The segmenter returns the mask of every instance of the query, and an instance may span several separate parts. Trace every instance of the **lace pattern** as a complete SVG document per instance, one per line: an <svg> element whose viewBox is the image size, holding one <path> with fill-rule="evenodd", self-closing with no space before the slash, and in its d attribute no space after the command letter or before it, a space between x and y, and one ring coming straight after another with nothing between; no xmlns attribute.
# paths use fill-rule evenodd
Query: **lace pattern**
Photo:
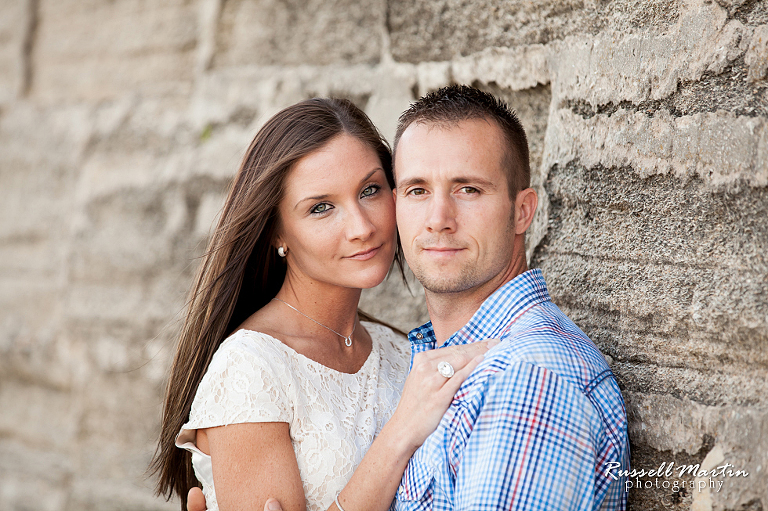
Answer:
<svg viewBox="0 0 768 511"><path fill-rule="evenodd" d="M222 343L199 386L188 421L183 427L176 444L193 452L193 468L203 487L209 511L218 510L213 483L210 458L194 447L195 429L250 422L287 422L299 468L309 511L327 509L336 495L346 484L375 437L392 414L399 400L409 364L410 350L407 341L382 325L365 322L364 326L372 337L372 352L356 374L340 373L303 356L273 337L257 332L242 330L235 333Z"/></svg>

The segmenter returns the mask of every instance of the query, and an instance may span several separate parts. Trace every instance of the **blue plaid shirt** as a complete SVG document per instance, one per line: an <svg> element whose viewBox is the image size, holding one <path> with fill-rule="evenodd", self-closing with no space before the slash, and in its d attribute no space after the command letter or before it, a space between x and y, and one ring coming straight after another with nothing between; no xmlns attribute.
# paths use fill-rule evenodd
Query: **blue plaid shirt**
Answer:
<svg viewBox="0 0 768 511"><path fill-rule="evenodd" d="M526 272L504 285L488 298L467 324L439 347L469 343L490 338L500 338L501 343L489 351L482 362L462 385L437 429L414 454L405 471L392 508L396 510L607 510L626 509L625 478L610 475L610 462L620 462L620 470L629 470L629 448L624 403L618 386L604 358L588 337L551 302L541 271L537 269ZM430 322L409 333L413 354L434 348L437 342Z"/></svg>

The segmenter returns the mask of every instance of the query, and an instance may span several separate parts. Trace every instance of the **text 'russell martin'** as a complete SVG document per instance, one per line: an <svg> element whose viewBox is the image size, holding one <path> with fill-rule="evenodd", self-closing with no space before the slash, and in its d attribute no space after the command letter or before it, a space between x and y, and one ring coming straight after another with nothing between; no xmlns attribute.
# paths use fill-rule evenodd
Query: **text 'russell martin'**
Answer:
<svg viewBox="0 0 768 511"><path fill-rule="evenodd" d="M634 488L662 488L677 491L681 488L697 489L701 491L708 488L714 489L719 492L725 481L712 479L718 477L747 477L749 473L742 470L733 470L734 466L729 463L707 470L701 468L700 464L690 465L680 465L676 467L674 462L662 462L658 469L647 470L643 469L620 470L620 462L609 462L604 475L616 481L623 477L628 479L625 484L625 491ZM682 477L686 475L693 477L697 480L691 481L666 480L671 477ZM653 480L640 480L645 477L656 479ZM659 478L663 479L660 483Z"/></svg>

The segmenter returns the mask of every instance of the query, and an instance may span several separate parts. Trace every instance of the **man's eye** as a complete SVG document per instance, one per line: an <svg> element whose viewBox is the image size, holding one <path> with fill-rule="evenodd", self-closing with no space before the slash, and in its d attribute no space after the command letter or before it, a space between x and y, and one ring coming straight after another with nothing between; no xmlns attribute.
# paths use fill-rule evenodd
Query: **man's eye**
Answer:
<svg viewBox="0 0 768 511"><path fill-rule="evenodd" d="M379 191L380 187L377 185L370 185L365 188L361 193L361 197L366 197L371 196L375 194Z"/></svg>
<svg viewBox="0 0 768 511"><path fill-rule="evenodd" d="M332 208L330 204L326 203L322 203L315 205L310 211L310 213L314 214L318 214L323 213L328 211Z"/></svg>
<svg viewBox="0 0 768 511"><path fill-rule="evenodd" d="M425 190L421 188L416 188L408 191L408 194L411 195L422 195L426 193L426 190Z"/></svg>
<svg viewBox="0 0 768 511"><path fill-rule="evenodd" d="M461 192L470 194L479 193L479 190L473 187L469 186L465 186L460 189Z"/></svg>

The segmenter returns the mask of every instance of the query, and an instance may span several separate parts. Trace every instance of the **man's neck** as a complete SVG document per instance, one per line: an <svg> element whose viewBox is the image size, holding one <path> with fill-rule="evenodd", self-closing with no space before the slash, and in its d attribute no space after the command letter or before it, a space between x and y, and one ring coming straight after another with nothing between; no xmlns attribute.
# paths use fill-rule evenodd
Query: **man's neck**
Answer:
<svg viewBox="0 0 768 511"><path fill-rule="evenodd" d="M438 347L456 332L466 325L488 297L508 282L528 270L527 264L524 257L506 270L487 282L469 290L457 293L435 293L425 289L425 293L428 311L436 338Z"/></svg>

